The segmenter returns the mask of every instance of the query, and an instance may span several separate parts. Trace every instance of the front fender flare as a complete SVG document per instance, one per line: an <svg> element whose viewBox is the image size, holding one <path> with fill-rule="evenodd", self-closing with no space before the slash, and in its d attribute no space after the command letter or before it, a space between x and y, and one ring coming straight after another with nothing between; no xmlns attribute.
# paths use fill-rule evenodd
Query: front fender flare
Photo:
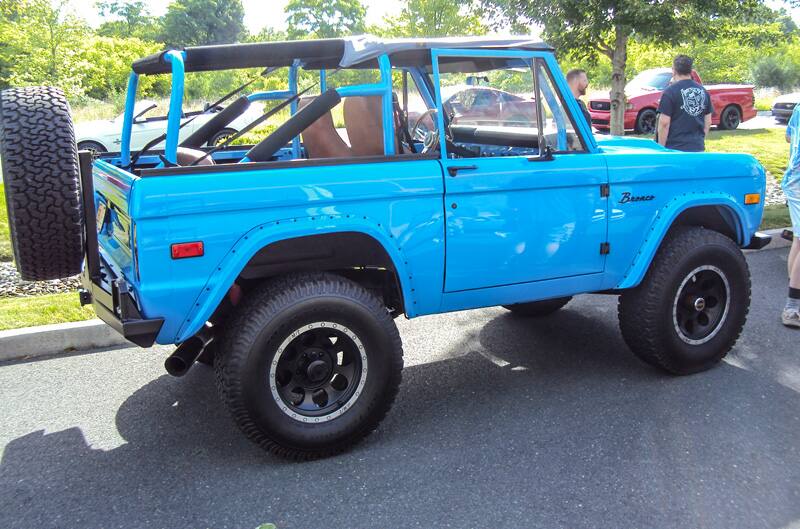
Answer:
<svg viewBox="0 0 800 529"><path fill-rule="evenodd" d="M746 211L730 194L713 192L715 193L686 193L676 197L666 204L658 213L651 224L650 228L632 263L621 280L614 288L619 289L634 288L642 281L654 257L664 238L673 224L680 214L691 208L703 206L714 206L722 208L726 221L735 223L734 230L737 235L737 244L743 246L745 239Z"/></svg>
<svg viewBox="0 0 800 529"><path fill-rule="evenodd" d="M365 216L347 215L323 215L319 216L282 219L268 222L254 227L242 236L215 267L180 328L175 343L180 343L197 333L208 320L219 305L228 291L247 264L258 251L275 242L305 236L344 232L359 232L371 237L381 245L390 257L395 267L403 296L407 307L413 307L414 290L407 269L402 250L394 237L377 222Z"/></svg>

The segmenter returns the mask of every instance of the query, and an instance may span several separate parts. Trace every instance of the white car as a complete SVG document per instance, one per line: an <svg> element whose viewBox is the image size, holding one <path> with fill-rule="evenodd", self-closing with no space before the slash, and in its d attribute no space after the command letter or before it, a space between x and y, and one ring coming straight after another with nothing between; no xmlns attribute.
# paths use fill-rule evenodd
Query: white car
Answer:
<svg viewBox="0 0 800 529"><path fill-rule="evenodd" d="M111 120L99 120L75 124L76 140L79 150L87 150L97 153L116 152L120 150L123 114ZM134 110L134 122L132 127L131 146L132 151L140 150L150 141L166 132L167 116L147 116L158 106L154 101L144 100L136 103ZM253 102L244 113L209 140L208 145L213 146L228 136L240 130L264 113L262 104ZM194 118L190 123L181 129L179 137L180 141L186 138L222 109L217 107L204 113L199 111L186 113L182 119L182 123ZM165 143L161 142L152 149L163 149Z"/></svg>
<svg viewBox="0 0 800 529"><path fill-rule="evenodd" d="M775 119L780 122L785 123L788 121L792 114L795 107L800 101L800 93L791 93L783 95L777 97L774 101L772 109L772 114Z"/></svg>

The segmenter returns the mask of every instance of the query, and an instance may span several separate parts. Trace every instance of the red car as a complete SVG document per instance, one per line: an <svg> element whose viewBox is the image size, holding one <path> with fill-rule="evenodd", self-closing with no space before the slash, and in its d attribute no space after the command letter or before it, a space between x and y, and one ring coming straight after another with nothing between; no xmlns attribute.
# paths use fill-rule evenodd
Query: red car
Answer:
<svg viewBox="0 0 800 529"><path fill-rule="evenodd" d="M640 134L654 134L656 125L657 110L663 90L671 83L672 71L667 68L643 71L627 84L626 88L627 102L624 118L624 126L626 130L632 130ZM736 129L740 123L753 118L757 113L754 107L755 100L752 85L705 85L711 97L713 107L712 124L721 129L728 130ZM592 119L592 125L601 132L607 132L610 128L610 100L606 98L596 98L589 101L589 109ZM702 84L700 76L693 70L692 75L695 81Z"/></svg>

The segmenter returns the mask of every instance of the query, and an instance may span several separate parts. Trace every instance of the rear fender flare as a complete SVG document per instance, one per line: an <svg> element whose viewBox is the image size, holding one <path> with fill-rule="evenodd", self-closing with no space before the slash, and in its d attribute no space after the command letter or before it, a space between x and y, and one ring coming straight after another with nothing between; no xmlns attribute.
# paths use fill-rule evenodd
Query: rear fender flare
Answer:
<svg viewBox="0 0 800 529"><path fill-rule="evenodd" d="M655 217L647 233L646 237L632 263L615 289L635 288L643 279L659 247L675 221L682 213L691 208L703 206L713 206L718 207L725 220L733 227L737 237L736 244L743 246L745 239L745 226L746 212L743 207L730 195L722 193L686 193L674 198L663 207Z"/></svg>
<svg viewBox="0 0 800 529"><path fill-rule="evenodd" d="M390 257L395 268L408 315L413 309L414 290L406 259L398 242L382 224L366 216L346 215L323 215L319 216L282 219L268 222L254 227L239 239L216 266L185 318L175 339L175 343L181 343L199 331L220 304L234 282L254 255L263 248L275 242L299 237L344 232L359 232L371 237L379 243Z"/></svg>

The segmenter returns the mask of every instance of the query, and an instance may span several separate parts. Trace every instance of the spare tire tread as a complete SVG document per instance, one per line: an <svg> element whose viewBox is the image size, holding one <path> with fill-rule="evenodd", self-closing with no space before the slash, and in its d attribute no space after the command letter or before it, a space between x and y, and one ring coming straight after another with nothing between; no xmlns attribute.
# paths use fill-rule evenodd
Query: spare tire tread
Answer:
<svg viewBox="0 0 800 529"><path fill-rule="evenodd" d="M31 281L64 278L80 273L83 259L83 224L80 195L78 158L69 106L62 90L50 87L28 87L4 90L0 95L0 152L14 258L22 279Z"/></svg>

